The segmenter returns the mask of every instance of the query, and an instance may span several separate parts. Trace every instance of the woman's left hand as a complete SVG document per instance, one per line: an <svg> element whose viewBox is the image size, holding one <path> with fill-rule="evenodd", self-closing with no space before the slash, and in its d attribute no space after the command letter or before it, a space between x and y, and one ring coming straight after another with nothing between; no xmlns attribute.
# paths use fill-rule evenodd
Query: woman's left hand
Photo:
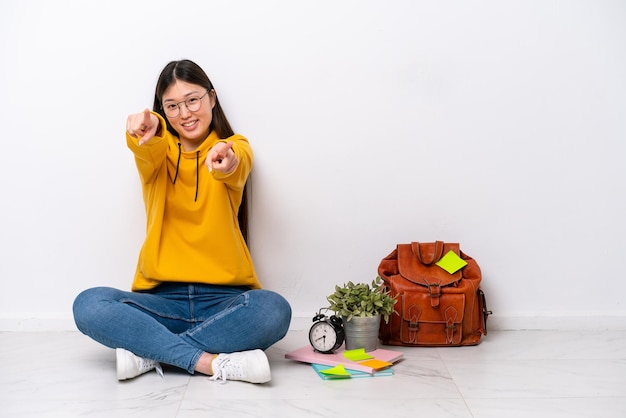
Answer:
<svg viewBox="0 0 626 418"><path fill-rule="evenodd" d="M223 173L228 174L234 171L238 164L238 160L232 149L233 143L231 142L217 142L208 153L206 162L209 172L210 172L214 169Z"/></svg>

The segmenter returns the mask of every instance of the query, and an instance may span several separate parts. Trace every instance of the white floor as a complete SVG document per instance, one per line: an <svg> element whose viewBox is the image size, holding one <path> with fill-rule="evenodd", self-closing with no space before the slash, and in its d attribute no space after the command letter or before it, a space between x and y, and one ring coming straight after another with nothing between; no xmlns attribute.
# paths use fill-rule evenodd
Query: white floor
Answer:
<svg viewBox="0 0 626 418"><path fill-rule="evenodd" d="M521 417L597 417L601 418L626 417L626 331L581 332L521 331L491 332L479 346L456 348L394 348L405 352L405 359L394 367L395 376L332 381L321 380L310 366L284 359L284 353L307 344L307 332L293 332L268 351L274 377L269 384L259 385L231 381L223 386L200 375L192 376L170 368L165 370L164 380L152 372L127 382L117 382L115 375L114 351L103 347L76 332L26 333L0 333L0 417L208 417L377 417Z"/></svg>

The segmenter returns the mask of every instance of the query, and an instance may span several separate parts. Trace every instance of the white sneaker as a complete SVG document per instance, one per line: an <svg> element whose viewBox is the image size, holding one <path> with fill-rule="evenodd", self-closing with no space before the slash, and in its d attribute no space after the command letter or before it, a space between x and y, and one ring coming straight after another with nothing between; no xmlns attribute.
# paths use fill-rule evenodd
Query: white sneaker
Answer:
<svg viewBox="0 0 626 418"><path fill-rule="evenodd" d="M155 369L160 376L163 377L163 372L159 363L155 361L139 357L124 349L118 348L117 347L116 352L117 374L118 380L123 380L130 379Z"/></svg>
<svg viewBox="0 0 626 418"><path fill-rule="evenodd" d="M271 375L269 363L265 353L261 350L255 350L238 352L227 354L219 354L212 362L213 375L209 380L220 380L224 383L228 380L236 380L245 381L253 383L264 383L271 380Z"/></svg>

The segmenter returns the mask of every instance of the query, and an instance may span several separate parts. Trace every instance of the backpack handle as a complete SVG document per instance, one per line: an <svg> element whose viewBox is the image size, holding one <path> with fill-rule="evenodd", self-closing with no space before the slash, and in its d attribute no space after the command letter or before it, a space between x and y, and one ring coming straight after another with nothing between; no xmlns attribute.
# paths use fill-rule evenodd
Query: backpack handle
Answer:
<svg viewBox="0 0 626 418"><path fill-rule="evenodd" d="M440 260L443 255L444 245L444 241L437 241L434 243L426 243L412 242L411 244L413 253L419 260L422 264L426 265L430 265Z"/></svg>

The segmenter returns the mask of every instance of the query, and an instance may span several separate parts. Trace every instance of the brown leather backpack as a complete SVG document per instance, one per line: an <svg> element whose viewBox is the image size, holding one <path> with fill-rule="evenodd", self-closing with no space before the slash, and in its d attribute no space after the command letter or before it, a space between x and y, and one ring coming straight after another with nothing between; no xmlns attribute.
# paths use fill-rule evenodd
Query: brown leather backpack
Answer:
<svg viewBox="0 0 626 418"><path fill-rule="evenodd" d="M380 262L378 272L392 296L398 295L398 301L395 306L396 313L392 315L388 323L381 322L379 337L383 344L409 346L458 346L479 344L482 336L487 334L486 323L488 315L492 313L487 310L484 294L480 288L481 272L475 260L461 251L458 243L447 243L437 241L428 243L399 244L395 250ZM458 262L467 265L451 273L436 264L452 250Z"/></svg>

